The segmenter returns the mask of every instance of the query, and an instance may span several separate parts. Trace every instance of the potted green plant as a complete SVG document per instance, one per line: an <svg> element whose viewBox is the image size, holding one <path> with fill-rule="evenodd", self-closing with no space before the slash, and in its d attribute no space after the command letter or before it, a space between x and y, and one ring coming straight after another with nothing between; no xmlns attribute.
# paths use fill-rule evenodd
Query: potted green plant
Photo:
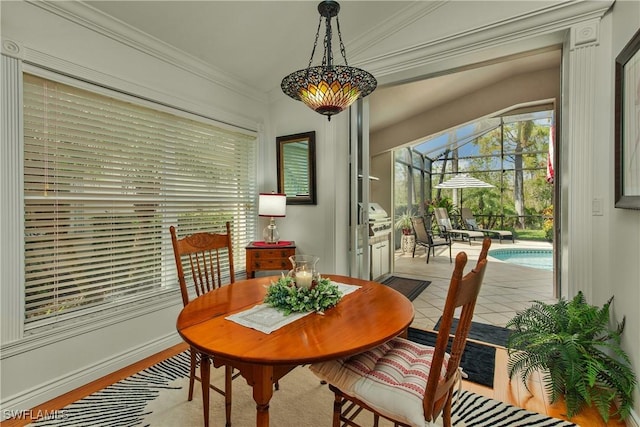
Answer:
<svg viewBox="0 0 640 427"><path fill-rule="evenodd" d="M621 336L625 323L624 317L613 329L609 328L609 310L613 297L600 308L588 304L580 291L571 301L562 299L553 305L537 301L530 307L519 313L506 324L512 330L507 345L509 354L508 374L511 379L518 373L526 387L529 375L539 370L544 373L545 388L552 403L562 396L566 402L567 416L571 418L586 406L595 406L606 423L611 415L619 415L622 420L628 416L633 404L633 392L638 380L630 365L629 358L620 346Z"/></svg>
<svg viewBox="0 0 640 427"><path fill-rule="evenodd" d="M396 229L400 229L402 233L401 242L401 249L403 254L409 252L413 252L413 248L415 245L415 237L413 232L413 228L412 221L413 214L412 210L408 210L397 218L395 224Z"/></svg>
<svg viewBox="0 0 640 427"><path fill-rule="evenodd" d="M413 228L412 221L413 213L409 210L398 217L395 224L396 228L402 231L403 235L413 234Z"/></svg>

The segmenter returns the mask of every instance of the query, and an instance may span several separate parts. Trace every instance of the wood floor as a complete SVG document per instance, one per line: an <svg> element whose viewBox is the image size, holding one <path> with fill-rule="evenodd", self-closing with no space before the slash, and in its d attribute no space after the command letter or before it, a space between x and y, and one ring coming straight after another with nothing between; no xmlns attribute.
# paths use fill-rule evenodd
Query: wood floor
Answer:
<svg viewBox="0 0 640 427"><path fill-rule="evenodd" d="M529 392L519 379L509 380L507 372L507 365L508 357L506 349L496 346L496 359L493 389L470 382L463 382L463 388L478 394L516 406L557 418L568 420L565 415L564 402L557 402L552 405L545 396L543 385L540 377L532 378L528 385ZM624 421L610 419L608 423L604 422L595 408L588 408L572 418L570 421L582 427L621 426L627 426Z"/></svg>
<svg viewBox="0 0 640 427"><path fill-rule="evenodd" d="M560 401L552 406L545 397L542 384L539 378L534 379L529 385L532 395L526 389L519 381L510 382L506 370L508 356L505 349L498 347L496 353L496 364L493 389L469 382L463 381L463 388L472 392L533 411L562 419L567 419L563 414L564 405ZM188 349L187 344L179 344L130 366L43 404L33 409L30 414L44 413L57 410L111 384L121 380L152 365ZM587 410L570 420L582 427L618 426L623 427L627 425L623 422L618 420L610 420L608 424L605 424L595 410ZM28 425L31 420L28 416L22 419L7 420L0 423L0 427L16 427Z"/></svg>

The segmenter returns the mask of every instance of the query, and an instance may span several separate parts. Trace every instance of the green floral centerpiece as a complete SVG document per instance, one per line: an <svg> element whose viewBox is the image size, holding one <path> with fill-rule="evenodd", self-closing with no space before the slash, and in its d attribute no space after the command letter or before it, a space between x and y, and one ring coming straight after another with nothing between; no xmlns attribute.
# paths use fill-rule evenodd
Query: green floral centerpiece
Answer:
<svg viewBox="0 0 640 427"><path fill-rule="evenodd" d="M287 315L293 312L307 312L314 311L322 313L327 309L336 305L341 298L342 294L337 285L331 283L330 279L321 278L308 288L298 287L293 278L284 275L268 287L264 302Z"/></svg>

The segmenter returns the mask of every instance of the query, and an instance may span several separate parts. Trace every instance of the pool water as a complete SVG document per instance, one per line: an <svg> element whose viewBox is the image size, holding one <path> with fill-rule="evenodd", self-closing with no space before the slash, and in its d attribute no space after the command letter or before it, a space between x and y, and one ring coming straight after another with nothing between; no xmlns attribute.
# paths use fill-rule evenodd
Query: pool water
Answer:
<svg viewBox="0 0 640 427"><path fill-rule="evenodd" d="M528 267L553 271L553 251L549 249L496 249L489 251L489 255L502 261Z"/></svg>

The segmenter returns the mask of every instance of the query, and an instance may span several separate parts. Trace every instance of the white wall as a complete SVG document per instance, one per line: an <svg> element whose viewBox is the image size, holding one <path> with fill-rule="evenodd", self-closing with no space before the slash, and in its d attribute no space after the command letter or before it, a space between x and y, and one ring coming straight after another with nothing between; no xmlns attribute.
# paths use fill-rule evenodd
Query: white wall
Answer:
<svg viewBox="0 0 640 427"><path fill-rule="evenodd" d="M215 77L187 72L178 61L168 62L156 54L146 53L120 42L116 37L107 37L89 29L28 3L15 1L1 3L3 53L7 53L31 63L43 65L75 76L158 101L222 121L255 130L261 127L267 113L265 100L248 97L229 85L217 82ZM50 338L47 345L34 346L28 338L3 345L0 363L0 398L3 409L27 409L121 368L181 341L175 330L175 321L182 305L177 291L175 301L156 311L125 319L100 328L86 327L73 333ZM7 291L15 282L2 271L0 289L3 305L3 322L8 312ZM2 206L4 217L11 208L22 209L14 206ZM3 238L3 250L16 251L17 247L6 248L7 242ZM2 144L17 144L16 141L2 141Z"/></svg>
<svg viewBox="0 0 640 427"><path fill-rule="evenodd" d="M640 210L614 209L614 153L613 149L614 121L613 95L614 91L614 59L630 39L640 28L640 1L618 1L614 6L612 14L610 39L611 47L611 58L605 63L607 68L601 89L609 92L611 103L605 103L601 112L606 121L602 127L602 137L594 147L593 183L595 196L603 200L604 216L594 217L593 237L595 241L592 266L594 280L593 297L596 302L602 303L614 295L613 311L616 320L620 320L626 315L626 326L622 343L624 348L630 356L637 376L640 376L640 305ZM635 426L640 425L640 392L636 386L635 397Z"/></svg>
<svg viewBox="0 0 640 427"><path fill-rule="evenodd" d="M348 205L349 199L348 174L349 167L348 158L348 110L332 117L331 121L310 109L300 102L282 95L270 107L269 123L265 130L266 140L261 158L265 175L261 191L271 191L277 189L276 160L276 137L310 131L316 131L316 177L317 205L287 205L286 217L277 220L281 240L295 240L298 254L319 255L318 269L323 273L348 274ZM267 223L264 219L259 226L258 234Z"/></svg>
<svg viewBox="0 0 640 427"><path fill-rule="evenodd" d="M626 327L622 339L622 346L629 356L636 375L640 375L640 316L638 310L640 306L640 210L614 209L614 61L619 52L640 27L640 2L618 1L610 12L604 15L600 22L597 45L581 47L569 43L571 50L564 72L566 77L563 92L563 139L561 143L561 166L560 173L562 218L561 222L563 261L561 273L563 295L570 298L581 289L590 303L600 306L613 296L612 319L619 322L626 316ZM634 392L634 410L628 425L640 425L638 410L640 406L640 394L637 387ZM572 43L579 39L579 31L572 31L569 37ZM602 203L602 215L593 209L594 203Z"/></svg>

